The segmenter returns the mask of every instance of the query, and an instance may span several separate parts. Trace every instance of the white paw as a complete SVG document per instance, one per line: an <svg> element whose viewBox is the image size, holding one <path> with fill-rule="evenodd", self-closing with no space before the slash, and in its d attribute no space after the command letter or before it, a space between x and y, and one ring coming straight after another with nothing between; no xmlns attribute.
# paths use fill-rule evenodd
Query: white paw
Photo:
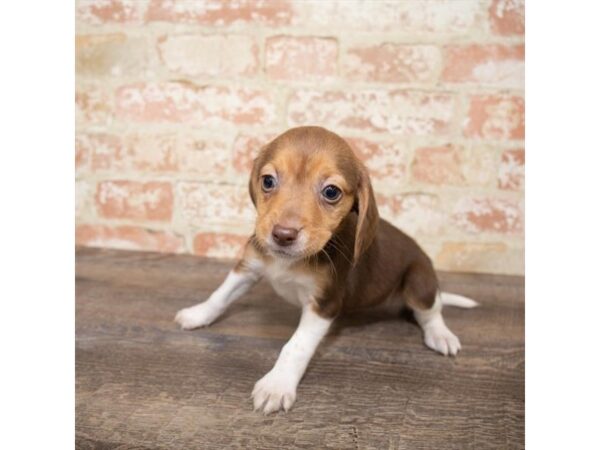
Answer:
<svg viewBox="0 0 600 450"><path fill-rule="evenodd" d="M278 411L282 409L287 412L291 408L295 401L296 397L296 384L289 381L289 377L284 373L272 370L255 384L252 394L254 407L254 411L263 411L265 415Z"/></svg>
<svg viewBox="0 0 600 450"><path fill-rule="evenodd" d="M219 316L219 312L211 305L210 305L205 302L194 306L180 310L176 315L174 321L180 325L182 329L187 330L210 325Z"/></svg>
<svg viewBox="0 0 600 450"><path fill-rule="evenodd" d="M425 327L424 332L424 340L426 345L433 350L443 354L444 355L448 355L455 356L461 348L460 340L443 324L437 324L433 326Z"/></svg>

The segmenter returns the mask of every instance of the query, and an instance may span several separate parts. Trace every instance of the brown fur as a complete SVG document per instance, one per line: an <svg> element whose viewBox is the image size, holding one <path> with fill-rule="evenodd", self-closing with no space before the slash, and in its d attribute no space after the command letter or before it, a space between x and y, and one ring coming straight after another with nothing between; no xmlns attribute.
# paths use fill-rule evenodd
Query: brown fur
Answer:
<svg viewBox="0 0 600 450"><path fill-rule="evenodd" d="M367 170L344 140L335 134L320 127L299 127L285 132L263 148L254 163L249 183L250 195L258 214L255 233L249 241L243 258L235 270L244 270L245 261L250 258L260 258L265 262L277 257L268 253L267 239L275 224L301 229L309 238L300 260L293 263L290 270L312 274L320 288L314 308L324 317L333 317L342 312L380 304L391 296L400 295L411 308L428 309L433 306L438 288L438 282L431 261L414 240L379 217L375 198ZM343 193L342 198L334 205L327 204L319 195L325 180L333 180ZM263 192L260 183L263 175L277 176L279 186L272 192Z"/></svg>

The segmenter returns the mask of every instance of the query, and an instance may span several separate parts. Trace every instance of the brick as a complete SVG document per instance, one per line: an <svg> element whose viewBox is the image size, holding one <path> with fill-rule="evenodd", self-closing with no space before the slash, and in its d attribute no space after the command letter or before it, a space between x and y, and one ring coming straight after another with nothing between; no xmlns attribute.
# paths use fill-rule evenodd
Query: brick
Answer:
<svg viewBox="0 0 600 450"><path fill-rule="evenodd" d="M417 148L411 165L411 175L413 180L417 182L438 185L488 185L495 175L496 168L495 153L494 149L486 147L479 147L469 148L456 145L449 144L442 146Z"/></svg>
<svg viewBox="0 0 600 450"><path fill-rule="evenodd" d="M205 127L217 127L225 125L254 125L267 124L273 121L275 116L275 104L266 92L251 89L210 86L198 86L188 82L167 82L145 83L141 82L121 87L117 91L117 113L119 118L140 122L188 122L200 123Z"/></svg>
<svg viewBox="0 0 600 450"><path fill-rule="evenodd" d="M453 222L461 229L470 233L494 232L501 233L521 233L523 230L523 213L522 206L519 202L515 201L496 198L468 198L459 199L455 207L453 213Z"/></svg>
<svg viewBox="0 0 600 450"><path fill-rule="evenodd" d="M500 189L511 190L520 190L524 188L525 184L525 153L523 149L505 150L502 155L498 175L498 186Z"/></svg>
<svg viewBox="0 0 600 450"><path fill-rule="evenodd" d="M499 96L475 96L470 99L468 118L464 125L464 134L469 137L500 140L513 139L523 140L525 136L525 110L524 100L522 97L497 95Z"/></svg>
<svg viewBox="0 0 600 450"><path fill-rule="evenodd" d="M202 179L208 180L213 179L221 181L228 175L231 164L231 142L220 138L208 138L195 136L189 132L179 138L177 157L178 171L182 173L186 173L197 176L202 176Z"/></svg>
<svg viewBox="0 0 600 450"><path fill-rule="evenodd" d="M141 22L143 15L144 2L137 0L78 0L76 8L76 21L86 23L93 25L98 25L112 23L130 23Z"/></svg>
<svg viewBox="0 0 600 450"><path fill-rule="evenodd" d="M207 257L222 258L236 258L241 257L245 245L248 240L248 236L236 235L235 234L223 233L202 232L195 235L193 243L194 254Z"/></svg>
<svg viewBox="0 0 600 450"><path fill-rule="evenodd" d="M121 249L128 250L153 251L169 253L180 253L184 252L184 241L182 237L167 231L161 231L132 226L118 226L114 227L99 225L84 224L76 227L76 243L83 246Z"/></svg>
<svg viewBox="0 0 600 450"><path fill-rule="evenodd" d="M382 186L389 189L398 188L407 182L407 170L410 152L408 147L401 142L393 141L376 142L362 138L351 137L346 139L360 160L364 162L367 167L375 189Z"/></svg>
<svg viewBox="0 0 600 450"><path fill-rule="evenodd" d="M214 34L208 35L186 34L184 35L176 35L162 36L158 41L158 49L162 60L168 69L172 72L189 76L229 77L236 76L248 76L256 74L259 67L259 49L254 39L248 36L236 35L220 35Z"/></svg>
<svg viewBox="0 0 600 450"><path fill-rule="evenodd" d="M117 155L113 163L116 168L124 168L147 173L151 172L155 173L176 172L179 170L179 161L178 156L179 144L179 140L177 135L171 133L159 134L149 133L151 134L136 134L125 136L122 155L120 159Z"/></svg>
<svg viewBox="0 0 600 450"><path fill-rule="evenodd" d="M127 219L157 221L169 221L172 215L173 207L173 196L171 184L167 182L142 182L123 180L103 181L98 184L96 192L96 207L100 216L107 218Z"/></svg>
<svg viewBox="0 0 600 450"><path fill-rule="evenodd" d="M525 31L525 21L524 0L493 0L488 11L492 31L497 34L505 36L516 35L523 35Z"/></svg>
<svg viewBox="0 0 600 450"><path fill-rule="evenodd" d="M385 1L329 1L325 2L307 1L293 3L297 10L293 21L304 26L347 29L354 31L392 31L396 33L404 33L412 38L416 35L464 35L480 27L481 2L475 1L439 0L415 1L406 1L389 0Z"/></svg>
<svg viewBox="0 0 600 450"><path fill-rule="evenodd" d="M437 135L449 133L455 113L455 98L452 94L404 90L377 90L373 89L355 92L327 91L323 92L308 90L296 91L290 98L288 108L288 124L295 125L319 124L335 130L339 128L361 131L384 132L405 135Z"/></svg>
<svg viewBox="0 0 600 450"><path fill-rule="evenodd" d="M84 171L88 168L89 164L90 156L89 147L85 146L86 145L81 145L81 141L79 136L76 136L75 145L75 166L76 174Z"/></svg>
<svg viewBox="0 0 600 450"><path fill-rule="evenodd" d="M121 168L114 161L120 161L123 157L123 149L121 141L119 137L105 133L78 133L76 137L76 148L78 153L85 153L90 161L90 170L94 171Z"/></svg>
<svg viewBox="0 0 600 450"><path fill-rule="evenodd" d="M436 195L424 193L406 193L394 195L377 195L377 203L379 210L381 216L410 235L432 235L436 236L445 231L446 215L442 208L440 198Z"/></svg>
<svg viewBox="0 0 600 450"><path fill-rule="evenodd" d="M441 53L438 47L429 45L406 45L386 43L381 45L356 47L348 49L344 58L343 69L346 78L356 81L367 81L397 83L424 82L432 82L436 80L438 69L441 64Z"/></svg>
<svg viewBox="0 0 600 450"><path fill-rule="evenodd" d="M150 49L144 38L129 38L123 33L80 35L76 36L76 55L75 60L76 72L77 76L106 77L137 76L149 69L151 63Z"/></svg>
<svg viewBox="0 0 600 450"><path fill-rule="evenodd" d="M201 228L210 225L216 225L242 228L246 231L250 231L254 223L255 214L246 185L232 185L191 182L178 183L176 190L178 218L187 227Z"/></svg>
<svg viewBox="0 0 600 450"><path fill-rule="evenodd" d="M265 67L266 73L269 78L280 80L302 80L307 79L324 80L334 78L337 74L338 45L336 39L313 37L279 36L274 36L267 39L265 47Z"/></svg>
<svg viewBox="0 0 600 450"><path fill-rule="evenodd" d="M411 167L412 178L416 181L420 182L436 184L462 184L463 180L459 153L455 147L450 145L439 147L430 147L420 148L415 151L415 155Z"/></svg>
<svg viewBox="0 0 600 450"><path fill-rule="evenodd" d="M465 46L450 46L445 48L445 65L442 78L445 82L456 83L475 83L485 85L492 85L500 87L520 89L524 88L525 62L525 50L523 45L514 46L494 45L469 45Z"/></svg>
<svg viewBox="0 0 600 450"><path fill-rule="evenodd" d="M93 217L94 192L93 191L92 183L87 180L76 180L75 185L75 216L77 220L87 219Z"/></svg>
<svg viewBox="0 0 600 450"><path fill-rule="evenodd" d="M245 24L254 26L259 25L281 26L289 24L293 15L292 3L286 0L270 1L242 0L209 0L199 1L177 0L151 0L146 17L146 21L164 21L169 22L198 24L214 26L221 26Z"/></svg>
<svg viewBox="0 0 600 450"><path fill-rule="evenodd" d="M277 136L277 133L267 133L251 134L241 133L236 137L233 148L233 166L236 173L248 177L252 168L253 162L262 147L269 143L273 139ZM245 177L243 181L247 181Z"/></svg>
<svg viewBox="0 0 600 450"><path fill-rule="evenodd" d="M436 255L434 259L435 267L439 270L462 272L517 274L524 274L524 252L522 248L512 248L503 243L493 242L474 243L472 242L447 242L442 245L441 250Z"/></svg>
<svg viewBox="0 0 600 450"><path fill-rule="evenodd" d="M77 124L78 123L89 125L110 125L114 118L114 110L112 96L104 89L95 84L86 84L76 86L75 105L76 109L75 114Z"/></svg>
<svg viewBox="0 0 600 450"><path fill-rule="evenodd" d="M107 173L134 171L144 173L169 173L201 175L206 178L212 178L219 179L226 175L231 160L230 143L226 140L220 138L200 137L188 132L181 135L170 132L163 133L136 133L120 136L103 133L79 133L76 138L76 147L78 154L85 154L90 161L90 169L95 172L109 172Z"/></svg>
<svg viewBox="0 0 600 450"><path fill-rule="evenodd" d="M475 143L468 146L460 147L461 153L462 172L465 186L493 186L498 168L497 153L497 149L493 147L476 144Z"/></svg>

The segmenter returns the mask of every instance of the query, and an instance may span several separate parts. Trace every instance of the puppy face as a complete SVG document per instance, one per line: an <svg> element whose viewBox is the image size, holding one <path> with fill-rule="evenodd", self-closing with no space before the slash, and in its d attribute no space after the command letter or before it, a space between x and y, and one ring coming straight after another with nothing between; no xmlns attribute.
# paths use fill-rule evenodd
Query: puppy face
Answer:
<svg viewBox="0 0 600 450"><path fill-rule="evenodd" d="M258 213L255 232L256 238L260 246L273 256L289 259L300 259L319 253L332 237L342 221L354 209L359 211L359 220L371 211L370 221L377 220L377 213L371 187L366 170L343 139L320 127L300 127L288 131L278 137L262 149L255 161L250 181L250 193ZM369 239L369 230L365 230L356 240Z"/></svg>

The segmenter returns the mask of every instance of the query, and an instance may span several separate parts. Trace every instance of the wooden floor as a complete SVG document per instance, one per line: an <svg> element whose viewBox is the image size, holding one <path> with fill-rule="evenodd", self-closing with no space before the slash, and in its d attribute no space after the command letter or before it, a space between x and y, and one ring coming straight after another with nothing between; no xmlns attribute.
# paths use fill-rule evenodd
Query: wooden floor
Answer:
<svg viewBox="0 0 600 450"><path fill-rule="evenodd" d="M183 332L172 322L176 311L206 298L222 280L233 263L185 256L89 249L76 250L76 440L78 448L241 448L284 449L290 448L379 449L507 449L524 447L524 290L522 278L480 275L440 274L443 289L476 298L483 304L474 310L445 309L446 323L462 340L462 351L456 359L435 354L423 345L419 329L411 320L387 317L375 312L341 319L317 351L298 390L297 402L289 413L266 416L253 412L250 395L254 383L271 368L279 351L296 326L300 311L277 298L268 285L261 283L209 328Z"/></svg>

